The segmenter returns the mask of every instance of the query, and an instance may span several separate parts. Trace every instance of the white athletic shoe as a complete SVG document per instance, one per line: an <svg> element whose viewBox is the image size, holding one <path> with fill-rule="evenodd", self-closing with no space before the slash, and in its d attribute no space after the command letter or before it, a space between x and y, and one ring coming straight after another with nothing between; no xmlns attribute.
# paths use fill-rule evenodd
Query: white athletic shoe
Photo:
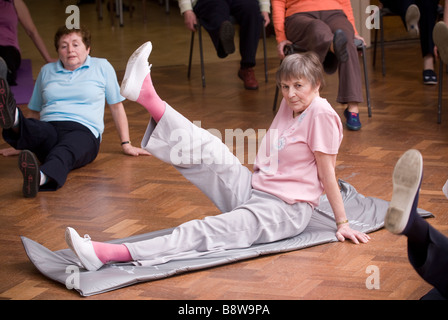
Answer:
<svg viewBox="0 0 448 320"><path fill-rule="evenodd" d="M151 67L148 62L149 56L152 50L152 43L149 41L142 45L132 54L127 63L125 74L122 82L120 91L121 95L128 99L128 100L135 101L138 99L143 83L147 75L150 71Z"/></svg>
<svg viewBox="0 0 448 320"><path fill-rule="evenodd" d="M385 218L385 225L386 229L395 234L402 234L408 224L411 212L416 211L418 203L418 195L423 173L423 161L422 156L419 151L412 149L405 152L396 163L393 174L393 194Z"/></svg>
<svg viewBox="0 0 448 320"><path fill-rule="evenodd" d="M99 259L95 253L90 237L86 234L83 239L73 228L67 227L66 229L65 236L66 242L70 248L78 257L82 264L87 270L91 271L95 271L102 267L103 263Z"/></svg>

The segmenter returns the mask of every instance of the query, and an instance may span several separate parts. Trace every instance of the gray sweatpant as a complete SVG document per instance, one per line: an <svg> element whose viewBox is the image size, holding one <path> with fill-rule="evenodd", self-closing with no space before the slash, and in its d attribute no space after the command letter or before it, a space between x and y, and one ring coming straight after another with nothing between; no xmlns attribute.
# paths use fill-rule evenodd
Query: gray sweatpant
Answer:
<svg viewBox="0 0 448 320"><path fill-rule="evenodd" d="M142 147L164 162L172 165L186 178L200 189L217 207L223 213L200 220L193 220L182 224L175 228L171 234L135 243L125 243L133 259L143 265L154 265L176 259L199 256L203 254L228 249L244 248L259 243L268 243L294 236L302 232L309 222L313 209L309 204L304 202L289 204L270 194L251 188L251 171L243 166L222 141L207 131L196 126L168 105L165 112L158 123L151 119L142 142Z"/></svg>

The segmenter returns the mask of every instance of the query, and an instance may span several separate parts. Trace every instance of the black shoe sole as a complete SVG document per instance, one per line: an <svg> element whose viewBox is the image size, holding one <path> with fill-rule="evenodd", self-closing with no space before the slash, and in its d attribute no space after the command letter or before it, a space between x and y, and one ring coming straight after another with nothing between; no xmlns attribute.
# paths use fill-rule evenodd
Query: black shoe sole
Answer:
<svg viewBox="0 0 448 320"><path fill-rule="evenodd" d="M227 55L235 52L235 48L234 39L235 32L233 24L229 21L225 21L220 25L219 36L220 42L224 51Z"/></svg>
<svg viewBox="0 0 448 320"><path fill-rule="evenodd" d="M346 46L347 46L347 38L345 34L342 30L339 29L335 31L333 41L333 46L334 52L339 62L346 62L348 59L348 54Z"/></svg>
<svg viewBox="0 0 448 320"><path fill-rule="evenodd" d="M11 92L8 84L6 80L2 78L0 78L0 127L4 129L9 129L13 126L14 122L15 118L14 120L15 115L8 104L10 102L11 98ZM14 107L15 109L15 104Z"/></svg>
<svg viewBox="0 0 448 320"><path fill-rule="evenodd" d="M22 190L24 197L28 198L32 198L36 196L39 189L40 181L40 174L38 160L32 152L27 150L23 150L19 155L18 164L23 177L23 185Z"/></svg>

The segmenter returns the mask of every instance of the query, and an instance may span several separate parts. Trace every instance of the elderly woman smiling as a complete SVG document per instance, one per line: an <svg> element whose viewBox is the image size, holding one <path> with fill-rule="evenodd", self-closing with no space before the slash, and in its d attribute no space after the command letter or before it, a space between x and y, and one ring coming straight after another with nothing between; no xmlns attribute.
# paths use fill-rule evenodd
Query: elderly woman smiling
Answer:
<svg viewBox="0 0 448 320"><path fill-rule="evenodd" d="M105 100L109 105L120 138L123 152L129 155L150 155L147 151L132 146L130 142L128 122L122 102L125 98L120 95L120 90L115 72L111 64L105 59L90 57L91 36L87 28L68 29L64 26L57 30L55 37L55 46L60 58L57 62L46 64L39 73L28 108L31 110L31 117L27 119L17 107L6 80L0 78L0 96L2 116L0 125L3 129L3 138L14 148L21 151L19 155L19 167L23 176L23 193L25 197L33 197L41 190L55 190L63 186L70 171L86 165L94 160L98 153L104 126L104 114Z"/></svg>

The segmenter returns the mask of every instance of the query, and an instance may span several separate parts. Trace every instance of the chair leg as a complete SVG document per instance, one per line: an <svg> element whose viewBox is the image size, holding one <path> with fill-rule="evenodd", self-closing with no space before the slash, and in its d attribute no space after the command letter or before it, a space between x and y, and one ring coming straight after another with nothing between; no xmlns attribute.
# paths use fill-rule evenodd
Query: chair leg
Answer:
<svg viewBox="0 0 448 320"><path fill-rule="evenodd" d="M372 65L374 69L376 65L376 61L377 45L378 29L375 29L374 38L374 43Z"/></svg>
<svg viewBox="0 0 448 320"><path fill-rule="evenodd" d="M273 111L275 114L276 108L277 110L277 105L279 92L279 88L276 84L276 89L274 98L273 107Z"/></svg>
<svg viewBox="0 0 448 320"><path fill-rule="evenodd" d="M201 71L202 85L204 88L206 85L205 78L205 74L204 61L203 54L202 35L201 27L199 24L198 29L199 44L200 52Z"/></svg>
<svg viewBox="0 0 448 320"><path fill-rule="evenodd" d="M368 111L368 117L370 117L372 116L371 105L370 96L370 92L368 76L367 64L366 57L366 49L364 45L362 45L362 50L363 62L364 72L365 84L366 92L366 96Z"/></svg>
<svg viewBox="0 0 448 320"><path fill-rule="evenodd" d="M268 81L267 61L267 56L266 39L266 29L263 22L262 27L263 41L264 59L264 63L265 79L266 84ZM264 23L264 20L263 21Z"/></svg>
<svg viewBox="0 0 448 320"><path fill-rule="evenodd" d="M124 26L123 13L123 2L122 0L118 0L117 3L117 8L118 12L117 14L119 18L119 23L120 27L122 27Z"/></svg>
<svg viewBox="0 0 448 320"><path fill-rule="evenodd" d="M441 123L442 109L442 96L443 78L443 63L440 59L439 65L439 69L438 94L438 104L437 119L437 123L440 124Z"/></svg>
<svg viewBox="0 0 448 320"><path fill-rule="evenodd" d="M382 75L385 76L386 74L385 59L384 40L384 34L383 21L383 17L380 13L380 37L381 55L382 71Z"/></svg>
<svg viewBox="0 0 448 320"><path fill-rule="evenodd" d="M102 0L96 0L96 4L98 16L98 20L102 20L103 18L103 5Z"/></svg>
<svg viewBox="0 0 448 320"><path fill-rule="evenodd" d="M187 78L190 79L191 72L192 58L193 53L194 43L195 32L193 31L192 30L190 45L189 63L188 66Z"/></svg>

